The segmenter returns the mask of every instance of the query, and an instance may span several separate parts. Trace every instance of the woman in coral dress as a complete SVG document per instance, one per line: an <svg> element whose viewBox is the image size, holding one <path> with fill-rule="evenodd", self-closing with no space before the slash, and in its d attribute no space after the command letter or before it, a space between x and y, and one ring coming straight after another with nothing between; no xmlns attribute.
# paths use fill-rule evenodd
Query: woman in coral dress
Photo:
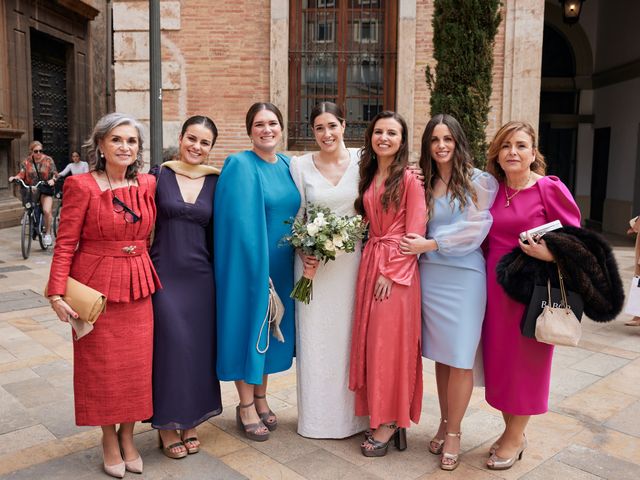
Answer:
<svg viewBox="0 0 640 480"><path fill-rule="evenodd" d="M538 243L529 238L527 245L519 240L519 233L558 219L563 225L580 226L580 212L568 188L555 176L544 176L546 166L543 156L536 148L536 135L531 125L521 122L508 122L498 131L489 147L487 158L487 170L499 180L499 188L495 202L490 210L494 221L484 246L487 263L487 303L482 339L487 402L502 413L505 423L504 432L490 450L489 469L508 469L520 458L527 445L524 432L531 415L543 414L547 411L552 360L553 346L523 336L520 331L520 322L526 306L508 297L496 278L496 265L503 256L519 245L526 254L543 261L554 261L542 238Z"/></svg>
<svg viewBox="0 0 640 480"><path fill-rule="evenodd" d="M420 181L406 169L408 161L408 134L406 124L398 114L386 111L376 115L367 130L360 166L359 196L356 201L356 210L365 216L369 223L369 235L362 255L356 290L356 302L351 351L349 388L356 393L355 415L368 415L373 432L360 447L364 456L384 456L392 436L398 449L406 449L406 428L419 421L422 397L421 324L421 297L417 256L403 254L400 250L400 242L407 233L426 234L426 209L424 189Z"/></svg>
<svg viewBox="0 0 640 480"><path fill-rule="evenodd" d="M95 157L93 172L71 176L64 185L65 200L48 283L48 294L53 308L62 322L77 315L61 297L66 291L68 276L99 291L107 296L107 307L89 334L73 342L74 352L74 388L76 425L101 425L103 434L102 443L105 472L121 479L127 471L142 473L142 460L133 442L134 423L152 416L152 363L153 321L151 297L160 284L148 253L149 237L155 221L156 211L154 202L155 180L151 175L138 173L142 165L142 127L137 121L123 114L111 113L99 120L88 143L90 156Z"/></svg>

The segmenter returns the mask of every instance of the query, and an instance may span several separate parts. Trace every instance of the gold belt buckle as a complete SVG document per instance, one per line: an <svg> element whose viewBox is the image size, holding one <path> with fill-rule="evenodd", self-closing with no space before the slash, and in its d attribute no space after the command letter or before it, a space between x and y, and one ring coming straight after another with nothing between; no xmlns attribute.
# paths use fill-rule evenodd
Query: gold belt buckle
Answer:
<svg viewBox="0 0 640 480"><path fill-rule="evenodd" d="M129 255L134 254L137 247L134 245L128 245L130 246L126 246L121 249L124 253L131 254Z"/></svg>

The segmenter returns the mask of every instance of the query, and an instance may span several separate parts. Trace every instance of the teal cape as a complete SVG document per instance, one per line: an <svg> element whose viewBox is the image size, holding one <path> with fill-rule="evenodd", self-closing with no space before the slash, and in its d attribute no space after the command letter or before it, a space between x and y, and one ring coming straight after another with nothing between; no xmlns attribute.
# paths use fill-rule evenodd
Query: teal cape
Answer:
<svg viewBox="0 0 640 480"><path fill-rule="evenodd" d="M290 232L290 226L283 222L295 216L300 205L300 196L289 172L289 158L279 153L275 164L266 163L250 150L230 155L226 160L216 187L214 206L214 266L217 290L217 371L219 379L224 381L241 380L251 384L262 384L263 375L286 370L291 367L294 351L295 335L294 304L289 295L293 286L293 248L281 244L282 237ZM258 353L257 344L263 351L267 341L266 326L261 336L260 331L267 309L269 276L285 306L285 315L280 325L286 342L280 343L272 335L267 353Z"/></svg>

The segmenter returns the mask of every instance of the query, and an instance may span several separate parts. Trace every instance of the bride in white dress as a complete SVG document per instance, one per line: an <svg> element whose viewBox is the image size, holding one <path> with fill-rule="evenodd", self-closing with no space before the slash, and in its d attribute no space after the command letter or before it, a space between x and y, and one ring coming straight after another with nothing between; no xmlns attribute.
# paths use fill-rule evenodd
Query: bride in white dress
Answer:
<svg viewBox="0 0 640 480"><path fill-rule="evenodd" d="M318 265L313 282L313 298L308 305L296 301L296 357L298 413L298 433L304 437L317 438L345 438L365 430L368 425L367 417L355 417L354 412L354 394L348 388L349 358L356 282L361 252L358 247L354 253L343 254L325 264L319 264L312 258L303 258L306 265ZM292 157L289 168L302 198L299 216L304 215L308 203L323 205L338 215L355 215L354 202L358 193L359 171L359 149L346 148L343 141L345 126L344 116L338 106L330 102L322 102L311 111L310 122L320 151ZM295 280L303 274L303 259L296 255Z"/></svg>

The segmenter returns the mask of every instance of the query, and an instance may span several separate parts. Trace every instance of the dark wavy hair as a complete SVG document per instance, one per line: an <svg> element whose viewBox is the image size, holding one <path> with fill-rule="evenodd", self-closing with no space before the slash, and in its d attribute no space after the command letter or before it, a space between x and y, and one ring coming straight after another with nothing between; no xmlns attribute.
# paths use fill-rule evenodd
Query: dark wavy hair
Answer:
<svg viewBox="0 0 640 480"><path fill-rule="evenodd" d="M398 113L391 111L384 111L377 114L370 123L365 133L365 144L361 152L359 167L360 179L358 187L358 196L354 203L354 207L359 214L365 215L363 199L366 191L374 180L378 165L377 159L372 147L372 136L377 122L382 119L391 118L397 121L401 126L401 145L390 167L389 175L385 181L385 190L381 199L382 204L385 211L392 205L397 208L403 193L403 179L405 170L408 164L409 153L408 140L408 130L406 122Z"/></svg>
<svg viewBox="0 0 640 480"><path fill-rule="evenodd" d="M263 110L268 110L274 113L276 116L282 130L284 130L284 123L282 114L278 107L273 104L269 102L257 102L252 105L249 109L246 115L245 123L246 127L247 135L251 136L251 130L256 114Z"/></svg>
<svg viewBox="0 0 640 480"><path fill-rule="evenodd" d="M425 175L425 193L427 205L432 206L433 200L433 190L438 177L437 162L431 157L431 143L434 130L439 125L445 125L449 130L454 141L455 145L452 157L452 173L447 188L451 195L450 201L452 206L455 199L458 199L461 212L466 207L469 194L474 204L477 204L477 194L471 180L474 168L468 141L460 124L453 116L446 114L439 114L432 117L426 126L422 136L421 149L419 164Z"/></svg>
<svg viewBox="0 0 640 480"><path fill-rule="evenodd" d="M143 129L142 125L134 117L122 113L114 112L106 115L98 120L91 135L83 145L88 149L88 159L94 170L101 171L105 171L106 161L99 149L99 143L114 129L123 125L130 125L136 127L138 138L138 152L135 161L127 167L125 175L127 179L134 179L144 164L142 154L144 142Z"/></svg>
<svg viewBox="0 0 640 480"><path fill-rule="evenodd" d="M336 104L332 102L325 101L319 103L311 110L309 120L309 124L313 130L315 120L318 116L324 113L330 113L341 123L345 123L345 117L343 112L341 108Z"/></svg>
<svg viewBox="0 0 640 480"><path fill-rule="evenodd" d="M494 176L499 182L504 182L505 178L505 173L498 161L499 153L503 142L517 131L522 131L530 137L533 148L535 152L535 159L530 166L530 170L540 175L546 175L546 163L543 155L537 148L537 136L534 128L529 123L520 121L510 121L502 126L495 135L488 148L486 171Z"/></svg>
<svg viewBox="0 0 640 480"><path fill-rule="evenodd" d="M180 135L182 138L189 126L194 125L201 125L206 128L210 130L213 136L212 147L215 145L218 135L218 131L216 126L212 119L206 116L200 115L196 115L189 118L183 123Z"/></svg>

